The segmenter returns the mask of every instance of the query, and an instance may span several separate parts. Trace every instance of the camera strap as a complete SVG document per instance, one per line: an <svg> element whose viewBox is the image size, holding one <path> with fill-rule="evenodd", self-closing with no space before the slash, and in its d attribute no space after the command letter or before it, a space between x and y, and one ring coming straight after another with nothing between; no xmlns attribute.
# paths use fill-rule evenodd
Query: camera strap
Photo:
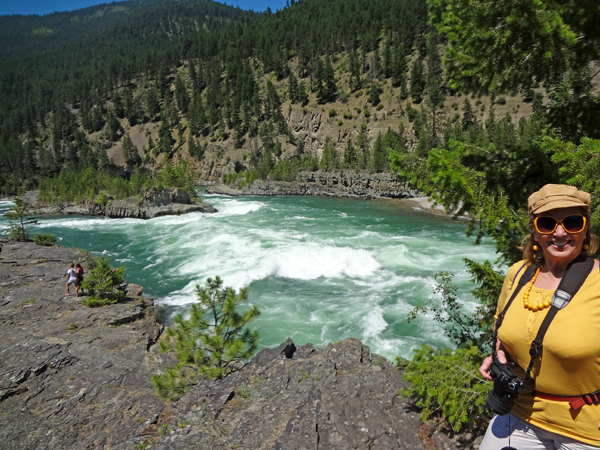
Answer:
<svg viewBox="0 0 600 450"><path fill-rule="evenodd" d="M535 360L541 355L543 346L542 342L551 322L559 311L567 306L573 297L578 291L593 268L594 264L594 259L586 256L580 256L570 264L552 298L551 304L550 308L543 321L534 340L531 345L529 353L531 358L529 365L526 370L525 381L531 380L531 373ZM511 297L498 317L494 331L493 354L495 359L496 351L497 333L500 326L508 309L517 295L525 284L531 280L536 269L534 265L530 265L520 279Z"/></svg>
<svg viewBox="0 0 600 450"><path fill-rule="evenodd" d="M531 358L529 365L526 371L526 380L531 379L531 370L536 359L541 355L543 346L542 342L551 322L559 311L567 306L583 284L594 266L594 259L589 257L579 257L570 264L552 298L550 309L546 315L531 346L529 351Z"/></svg>
<svg viewBox="0 0 600 450"><path fill-rule="evenodd" d="M533 264L530 264L525 271L519 280L517 286L514 290L510 298L503 309L501 313L499 314L495 324L494 331L493 353L494 357L496 352L495 347L496 340L497 336L497 330L501 325L508 309L517 295L525 284L530 281L533 276L535 272L536 268ZM523 265L519 270L519 272L523 269Z"/></svg>

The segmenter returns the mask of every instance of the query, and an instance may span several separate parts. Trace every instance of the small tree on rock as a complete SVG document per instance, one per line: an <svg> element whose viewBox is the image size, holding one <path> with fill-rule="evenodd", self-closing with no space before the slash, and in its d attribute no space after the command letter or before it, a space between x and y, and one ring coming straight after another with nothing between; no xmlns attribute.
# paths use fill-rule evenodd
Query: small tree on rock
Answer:
<svg viewBox="0 0 600 450"><path fill-rule="evenodd" d="M5 217L9 220L10 228L4 232L12 239L20 241L24 241L29 240L30 232L30 228L38 223L37 218L28 214L27 211L27 206L22 198L17 197L15 200L15 205L5 213Z"/></svg>
<svg viewBox="0 0 600 450"><path fill-rule="evenodd" d="M260 315L260 311L255 305L244 313L237 312L237 308L240 303L247 301L247 288L243 288L238 292L229 287L223 287L223 281L218 276L214 279L208 278L204 287L197 286L199 303L192 305L189 319L184 319L181 313L174 318L175 326L167 328L166 339L160 343L160 352L173 351L178 361L174 366L169 366L164 374L154 375L152 379L158 395L169 400L175 400L180 397L194 385L199 377L211 379L220 379L242 368L245 361L253 355L257 348L258 332L249 330L246 325Z"/></svg>
<svg viewBox="0 0 600 450"><path fill-rule="evenodd" d="M102 257L98 259L97 266L89 272L82 283L82 289L88 293L88 297L81 302L90 307L98 307L116 303L125 299L126 294L118 287L124 283L124 266L114 269L111 267L107 258Z"/></svg>

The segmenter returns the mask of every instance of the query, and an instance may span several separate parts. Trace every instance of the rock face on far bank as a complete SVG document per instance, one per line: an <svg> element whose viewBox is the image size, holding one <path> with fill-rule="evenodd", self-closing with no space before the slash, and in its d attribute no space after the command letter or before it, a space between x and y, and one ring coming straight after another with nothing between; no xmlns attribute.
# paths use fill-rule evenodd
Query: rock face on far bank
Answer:
<svg viewBox="0 0 600 450"><path fill-rule="evenodd" d="M256 180L248 187L239 188L235 186L215 185L210 186L206 189L206 193L232 195L318 195L339 197L378 198L414 198L423 196L419 192L409 188L406 183L397 180L394 174L386 173L369 174L339 171L341 172L300 172L299 181L289 182Z"/></svg>
<svg viewBox="0 0 600 450"><path fill-rule="evenodd" d="M155 320L153 300L141 297L142 286L128 285L128 298L126 302L101 308L89 308L80 303L72 286L70 297L65 296L65 274L70 262L80 261L87 270L85 255L74 249L41 247L29 242L21 243L4 243L0 268L0 328L2 332L0 345L0 449L82 449L111 448L135 434L144 421L161 412L165 405L153 393L146 350L159 338L162 328Z"/></svg>
<svg viewBox="0 0 600 450"><path fill-rule="evenodd" d="M127 218L148 219L168 215L179 215L194 212L212 213L218 211L206 202L193 202L186 190L175 188L168 188L170 189L141 191L139 198L134 196L124 200L110 200L104 205L90 200L80 204L72 203L65 203L59 206L49 206L39 205L37 201L37 191L33 191L24 197L36 214L75 214L101 216L112 218Z"/></svg>

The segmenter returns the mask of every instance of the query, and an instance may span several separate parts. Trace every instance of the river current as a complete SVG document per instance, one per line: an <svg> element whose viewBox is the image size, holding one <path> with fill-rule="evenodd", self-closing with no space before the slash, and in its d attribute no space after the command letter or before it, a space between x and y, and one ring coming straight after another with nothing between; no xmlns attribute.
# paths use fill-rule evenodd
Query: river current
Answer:
<svg viewBox="0 0 600 450"><path fill-rule="evenodd" d="M472 239L465 236L465 222L425 213L411 202L358 200L314 197L227 197L206 195L203 199L219 210L216 214L193 213L181 216L162 217L146 221L134 219L107 219L82 216L43 217L32 233L53 233L61 246L82 248L96 255L104 254L115 266L125 265L126 280L143 285L145 294L153 297L156 304L163 307L162 318L169 323L177 312L185 314L195 299L195 286L217 275L234 288L249 287L249 302L258 306L262 314L250 326L260 331L259 347L274 347L290 336L298 346L310 342L319 347L348 337L359 338L375 352L392 359L397 355L410 359L414 349L425 343L437 346L451 346L440 325L427 316L407 324L406 316L414 306L433 298L434 275L442 270L453 273L459 297L466 311L473 311L477 305L470 292L472 288L463 258L479 261L496 259L493 243L489 239L475 246ZM12 205L7 202L0 202L0 216ZM0 233L8 228L7 219L0 217Z"/></svg>

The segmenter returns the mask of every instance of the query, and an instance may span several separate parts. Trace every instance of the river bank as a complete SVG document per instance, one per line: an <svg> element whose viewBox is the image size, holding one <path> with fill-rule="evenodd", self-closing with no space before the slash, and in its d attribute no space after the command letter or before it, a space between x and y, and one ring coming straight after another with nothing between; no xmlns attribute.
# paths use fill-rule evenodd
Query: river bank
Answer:
<svg viewBox="0 0 600 450"><path fill-rule="evenodd" d="M95 199L86 199L82 202L64 202L58 205L50 205L43 203L38 200L39 191L29 191L22 196L29 208L31 214L40 215L48 215L57 214L70 215L74 214L96 216L112 218L132 218L145 220L165 216L186 214L191 212L216 213L216 209L207 203L200 201L195 201L185 190L177 188L167 188L160 190L142 190L138 197L134 196L124 199L115 200L109 197L104 202L99 202Z"/></svg>
<svg viewBox="0 0 600 450"><path fill-rule="evenodd" d="M0 346L3 362L0 377L0 441L9 449L67 449L96 448L125 450L146 444L150 448L169 450L196 447L218 449L241 448L255 449L322 448L334 449L365 448L429 450L472 447L472 435L448 436L429 423L423 426L414 407L397 393L403 387L402 372L356 339L347 339L318 349L310 343L297 348L290 340L274 349L263 349L241 371L220 381L203 381L178 402L166 404L155 396L149 376L164 367L165 355L158 355L156 343L162 330L155 318L153 300L142 296L142 286L128 284L128 300L122 303L94 309L84 306L73 296L65 297L64 273L70 262L79 260L88 268L88 254L75 249L41 247L31 243L17 243L4 241L0 270L0 323L5 336Z"/></svg>
<svg viewBox="0 0 600 450"><path fill-rule="evenodd" d="M432 200L420 192L411 188L407 183L398 180L394 174L386 173L377 173L373 174L349 172L309 172L299 172L298 181L289 182L265 180L254 180L249 187L238 181L230 185L214 182L201 182L206 188L206 193L233 196L243 196L247 195L264 196L290 195L295 196L320 196L363 199L367 200L380 199L390 199L413 202L420 209L437 214L445 214L443 207L434 204Z"/></svg>

